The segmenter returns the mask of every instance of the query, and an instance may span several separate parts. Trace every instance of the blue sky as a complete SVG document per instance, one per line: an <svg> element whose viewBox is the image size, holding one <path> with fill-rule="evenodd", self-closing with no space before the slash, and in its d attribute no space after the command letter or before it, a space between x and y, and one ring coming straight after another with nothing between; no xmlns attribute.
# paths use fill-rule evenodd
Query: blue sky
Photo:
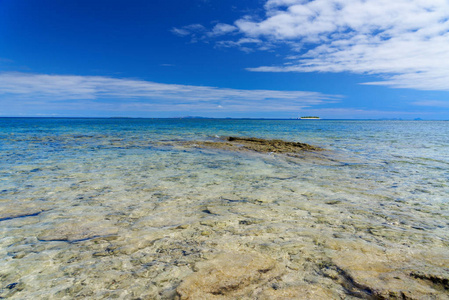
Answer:
<svg viewBox="0 0 449 300"><path fill-rule="evenodd" d="M445 0L251 0L244 1L192 0L88 0L0 0L0 116L108 117L113 116L142 117L177 117L181 116L279 118L295 118L301 115L313 115L337 119L396 118L449 119L449 2Z"/></svg>

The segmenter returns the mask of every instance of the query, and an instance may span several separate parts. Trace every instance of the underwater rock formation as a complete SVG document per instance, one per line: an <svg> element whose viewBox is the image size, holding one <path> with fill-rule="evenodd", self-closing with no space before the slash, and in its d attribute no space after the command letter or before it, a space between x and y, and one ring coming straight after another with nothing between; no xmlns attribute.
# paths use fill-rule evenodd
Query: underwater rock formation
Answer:
<svg viewBox="0 0 449 300"><path fill-rule="evenodd" d="M268 282L281 274L281 269L275 260L257 253L231 252L220 254L215 258L202 263L197 264L198 271L187 277L176 290L180 300L195 299L228 299L249 296L257 292L257 288L268 284Z"/></svg>
<svg viewBox="0 0 449 300"><path fill-rule="evenodd" d="M60 241L75 242L88 240L101 237L111 239L115 238L118 232L118 228L110 226L110 225L97 222L79 222L68 222L60 224L55 228L44 230L37 238L41 241Z"/></svg>

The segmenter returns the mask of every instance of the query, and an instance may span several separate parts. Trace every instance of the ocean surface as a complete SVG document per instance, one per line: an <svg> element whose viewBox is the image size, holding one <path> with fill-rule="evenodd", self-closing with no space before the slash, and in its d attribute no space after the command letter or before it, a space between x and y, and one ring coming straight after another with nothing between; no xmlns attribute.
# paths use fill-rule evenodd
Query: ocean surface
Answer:
<svg viewBox="0 0 449 300"><path fill-rule="evenodd" d="M449 121L259 120L159 119L52 119L2 118L0 122L0 298L21 299L382 299L449 299ZM321 147L326 150L293 156L270 153L261 153L186 146L185 141L216 141L225 136L239 136L302 142Z"/></svg>

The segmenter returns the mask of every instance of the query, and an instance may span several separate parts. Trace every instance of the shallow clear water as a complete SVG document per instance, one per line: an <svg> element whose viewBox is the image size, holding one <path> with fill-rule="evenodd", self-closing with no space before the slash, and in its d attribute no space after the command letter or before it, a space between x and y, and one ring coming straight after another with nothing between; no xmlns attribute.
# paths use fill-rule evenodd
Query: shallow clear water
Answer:
<svg viewBox="0 0 449 300"><path fill-rule="evenodd" d="M223 298L258 299L327 298L342 299L378 297L408 297L412 299L447 299L449 269L449 122L423 121L232 120L122 119L0 119L0 298L27 299L118 298L122 299ZM327 151L292 157L282 155L236 152L182 146L178 141L213 140L226 135L272 138L303 142L323 147ZM260 257L257 263L270 265L269 271L251 273L252 264L239 265L238 258ZM245 280L225 272L234 265L248 269ZM214 292L207 282L219 285L232 280L240 283ZM224 278L214 282L211 278L212 270L219 269ZM192 294L189 284L194 285L196 294ZM222 257L232 257L224 265Z"/></svg>

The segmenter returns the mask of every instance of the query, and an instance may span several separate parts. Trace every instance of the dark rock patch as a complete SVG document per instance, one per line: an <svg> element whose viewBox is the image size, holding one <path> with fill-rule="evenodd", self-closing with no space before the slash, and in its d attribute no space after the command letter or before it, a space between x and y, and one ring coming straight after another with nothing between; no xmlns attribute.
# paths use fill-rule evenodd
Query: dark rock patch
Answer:
<svg viewBox="0 0 449 300"><path fill-rule="evenodd" d="M276 139L272 140L249 137L238 137L231 136L223 138L223 141L211 142L213 141L192 141L184 142L183 145L188 146L202 148L212 148L235 151L252 151L262 153L297 153L303 151L320 151L325 149L315 146L298 142L292 142Z"/></svg>
<svg viewBox="0 0 449 300"><path fill-rule="evenodd" d="M226 140L232 143L236 144L240 144L244 147L249 150L253 150L259 152L264 152L287 153L293 153L299 151L305 150L310 151L315 151L324 150L318 147L303 143L285 141L277 139L271 140L262 139L258 138L244 137L231 137L226 137Z"/></svg>
<svg viewBox="0 0 449 300"><path fill-rule="evenodd" d="M423 272L418 272L414 271L416 272L411 272L410 276L414 278L425 280L426 280L436 285L441 287L446 290L449 290L449 277L447 273L445 277L443 274L430 274Z"/></svg>

